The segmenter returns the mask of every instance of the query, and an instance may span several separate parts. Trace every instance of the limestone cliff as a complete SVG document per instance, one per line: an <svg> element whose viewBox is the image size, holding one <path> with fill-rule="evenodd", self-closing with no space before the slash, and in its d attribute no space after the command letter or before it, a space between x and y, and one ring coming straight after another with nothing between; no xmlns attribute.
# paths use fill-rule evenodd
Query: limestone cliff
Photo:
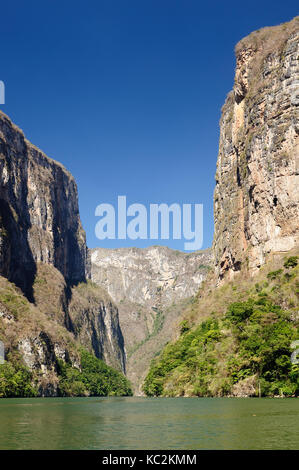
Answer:
<svg viewBox="0 0 299 470"><path fill-rule="evenodd" d="M288 23L256 31L238 43L236 50L236 71L234 89L229 94L223 107L220 125L220 138L214 199L215 230L213 247L217 274L221 279L227 273L231 276L243 267L247 267L252 273L263 264L268 253L289 251L298 243L299 221L299 176L298 172L299 152L299 16Z"/></svg>
<svg viewBox="0 0 299 470"><path fill-rule="evenodd" d="M178 321L179 316L210 271L212 262L211 250L207 250L187 254L161 246L154 246L144 249L133 248L109 249L97 248L89 251L90 264L90 277L93 282L107 290L111 297L118 305L121 329L123 333L127 356L127 374L133 385L136 393L140 393L140 387L152 358L172 336L174 324Z"/></svg>
<svg viewBox="0 0 299 470"><path fill-rule="evenodd" d="M87 249L85 241L85 233L81 225L78 206L77 188L73 177L61 164L49 158L25 139L24 134L10 120L7 116L0 112L0 277L0 338L5 344L6 353L21 354L22 361L32 369L39 370L40 394L56 394L56 366L58 358L64 358L76 365L76 352L81 345L116 368L125 371L125 356L123 338L120 328L117 308L107 293L87 283L85 278ZM19 305L25 305L17 315Z"/></svg>
<svg viewBox="0 0 299 470"><path fill-rule="evenodd" d="M70 173L60 164L51 159L25 139L24 134L10 120L7 116L0 112L0 172L1 176L0 185L0 273L20 287L27 295L32 297L32 285L36 270L36 262L42 262L53 265L61 272L68 283L73 284L85 280L85 264L86 254L85 233L82 228L79 215L76 183Z"/></svg>

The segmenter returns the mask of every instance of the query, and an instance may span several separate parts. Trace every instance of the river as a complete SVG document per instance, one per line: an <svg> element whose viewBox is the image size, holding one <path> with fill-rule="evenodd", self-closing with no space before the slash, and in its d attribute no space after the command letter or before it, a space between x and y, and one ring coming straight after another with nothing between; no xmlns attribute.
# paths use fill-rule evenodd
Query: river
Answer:
<svg viewBox="0 0 299 470"><path fill-rule="evenodd" d="M280 399L186 398L147 398L131 397L129 398L46 398L24 399L0 399L0 449L131 449L165 450L172 449L299 449L299 399Z"/></svg>

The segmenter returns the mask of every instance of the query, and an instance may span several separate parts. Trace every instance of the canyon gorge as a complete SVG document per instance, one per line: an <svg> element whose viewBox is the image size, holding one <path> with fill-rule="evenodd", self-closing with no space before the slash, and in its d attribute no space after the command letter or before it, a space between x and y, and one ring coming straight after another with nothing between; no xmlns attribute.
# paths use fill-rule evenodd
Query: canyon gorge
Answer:
<svg viewBox="0 0 299 470"><path fill-rule="evenodd" d="M278 270L288 254L296 257L298 252L299 210L299 16L288 23L255 31L237 44L235 81L222 109L214 198L214 214L215 228L213 246L209 249L187 253L172 250L164 246L152 246L147 248L89 249L86 244L85 233L80 220L76 181L63 165L51 159L27 140L22 132L4 113L0 113L0 340L4 342L6 354L33 371L38 396L56 396L59 392L59 360L80 370L80 347L120 372L128 376L135 394L143 394L143 384L152 360L177 336L184 320L201 322L210 306L205 310L198 308L218 289L244 278L253 280L269 261ZM294 298L295 306L288 305L295 320L299 301ZM176 379L167 385L170 391Z"/></svg>

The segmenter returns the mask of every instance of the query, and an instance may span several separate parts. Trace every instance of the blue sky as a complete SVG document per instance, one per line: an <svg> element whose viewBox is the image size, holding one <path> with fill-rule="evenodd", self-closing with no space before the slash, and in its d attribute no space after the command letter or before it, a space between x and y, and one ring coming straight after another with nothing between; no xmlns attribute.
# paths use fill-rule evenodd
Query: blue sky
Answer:
<svg viewBox="0 0 299 470"><path fill-rule="evenodd" d="M116 204L118 195L126 195L129 203L141 203L147 206L151 203L202 203L204 207L204 248L211 246L213 234L213 191L218 146L220 109L233 83L235 61L234 46L240 39L256 29L288 21L299 13L298 1L221 1L207 2L180 0L38 1L17 1L1 3L1 48L0 79L6 84L6 104L1 107L25 133L28 138L50 156L63 163L74 176L78 184L80 211L89 247L145 246L162 243L177 249L183 249L184 241L120 240L99 241L93 234L97 220L94 214L96 206L101 203Z"/></svg>

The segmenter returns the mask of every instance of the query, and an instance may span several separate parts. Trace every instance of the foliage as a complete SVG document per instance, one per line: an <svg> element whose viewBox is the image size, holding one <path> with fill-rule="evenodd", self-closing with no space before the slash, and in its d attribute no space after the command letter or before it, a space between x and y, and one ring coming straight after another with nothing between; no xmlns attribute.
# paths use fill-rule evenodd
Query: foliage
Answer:
<svg viewBox="0 0 299 470"><path fill-rule="evenodd" d="M57 365L59 380L59 392L61 396L132 396L132 391L129 382L123 374L107 365L101 360L84 350L81 350L81 369L75 368L70 364L60 360L57 361ZM22 364L20 355L8 354L7 361L0 365L0 398L19 397L33 397L37 396L38 392L36 385L37 381L34 377L33 373L26 367Z"/></svg>
<svg viewBox="0 0 299 470"><path fill-rule="evenodd" d="M130 384L123 374L115 370L96 357L84 350L81 351L81 370L72 366L61 360L58 361L59 386L61 396L132 396Z"/></svg>
<svg viewBox="0 0 299 470"><path fill-rule="evenodd" d="M11 362L5 362L4 364L0 364L0 398L21 397L31 397L37 395L37 391L34 385L32 385L32 374L29 369L21 364L14 360Z"/></svg>
<svg viewBox="0 0 299 470"><path fill-rule="evenodd" d="M0 303L6 307L13 316L16 321L19 317L19 316L23 314L27 314L29 310L28 307L28 301L24 298L22 294L12 287L5 286L4 290L1 285L0 292Z"/></svg>
<svg viewBox="0 0 299 470"><path fill-rule="evenodd" d="M286 268L293 268L297 266L298 264L298 256L292 256L290 257L285 261L284 266Z"/></svg>
<svg viewBox="0 0 299 470"><path fill-rule="evenodd" d="M282 275L283 270L281 269L278 270L270 272L267 274L267 278L273 280L277 278L281 273Z"/></svg>
<svg viewBox="0 0 299 470"><path fill-rule="evenodd" d="M180 324L180 333L182 334L189 330L190 330L190 326L188 320L183 320Z"/></svg>
<svg viewBox="0 0 299 470"><path fill-rule="evenodd" d="M273 296L285 306L283 292L291 293L290 289L296 290L296 280L291 284L284 274L282 278L283 268L267 275L268 282L258 283L245 300L238 300L229 304L224 315L210 314L198 325L190 329L186 320L180 323L180 337L174 342L168 344L157 358L152 361L150 369L144 383L143 389L147 396L222 396L234 394L234 388L249 379L255 388L254 395L273 396L299 396L299 366L291 363L291 342L299 338L298 327L292 313L273 301ZM284 265L286 269L296 267L296 257L290 257ZM239 293L232 291L237 298ZM297 273L293 272L294 280Z"/></svg>

